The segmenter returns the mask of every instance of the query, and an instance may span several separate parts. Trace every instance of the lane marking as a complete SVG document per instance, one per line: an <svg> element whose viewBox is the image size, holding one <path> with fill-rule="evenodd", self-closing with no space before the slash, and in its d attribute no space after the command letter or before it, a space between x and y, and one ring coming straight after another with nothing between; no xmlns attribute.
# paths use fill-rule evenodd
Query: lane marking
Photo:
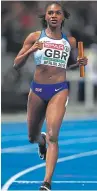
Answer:
<svg viewBox="0 0 97 191"><path fill-rule="evenodd" d="M28 168L27 169L20 172L11 177L4 185L2 188L2 191L8 191L8 189L15 180L23 175L28 173L29 172L36 170L45 166L45 163L41 163L43 164L39 164L35 166ZM58 159L57 163L64 162L62 161L67 161L75 159L84 157L88 156L97 155L97 150L93 150L95 151L83 152L85 153L76 154L69 156L61 158Z"/></svg>
<svg viewBox="0 0 97 191"><path fill-rule="evenodd" d="M52 181L52 183L61 184L97 184L97 181ZM24 180L20 180L18 181L14 181L14 183L23 184L34 184L32 183L36 184L39 184L44 182L42 181L28 181Z"/></svg>
<svg viewBox="0 0 97 191"><path fill-rule="evenodd" d="M36 153L36 151L37 145L33 145L33 148L32 145L27 144L27 145L20 146L10 147L5 148L1 149L1 152L4 153ZM86 138L78 138L74 139L62 140L59 141L60 146L65 145L81 144L82 142L82 144L85 143L96 143L97 141L97 137L90 137Z"/></svg>

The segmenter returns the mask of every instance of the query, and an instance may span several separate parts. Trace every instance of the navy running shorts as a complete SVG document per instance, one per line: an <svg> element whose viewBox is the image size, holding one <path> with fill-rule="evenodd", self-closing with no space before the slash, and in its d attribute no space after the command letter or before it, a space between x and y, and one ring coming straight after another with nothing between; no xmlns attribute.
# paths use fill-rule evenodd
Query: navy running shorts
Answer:
<svg viewBox="0 0 97 191"><path fill-rule="evenodd" d="M68 89L68 82L66 81L60 83L52 84L41 84L37 83L34 81L33 80L30 87L32 90L32 91L42 99L45 101L48 101L55 95L59 92L65 89Z"/></svg>

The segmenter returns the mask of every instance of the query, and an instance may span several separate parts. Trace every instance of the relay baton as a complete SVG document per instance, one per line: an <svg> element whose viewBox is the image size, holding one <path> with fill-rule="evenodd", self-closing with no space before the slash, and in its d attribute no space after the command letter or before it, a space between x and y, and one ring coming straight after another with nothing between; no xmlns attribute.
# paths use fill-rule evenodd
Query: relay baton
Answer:
<svg viewBox="0 0 97 191"><path fill-rule="evenodd" d="M79 59L84 57L84 53L83 42L79 41L81 42L78 42L78 57ZM84 66L81 65L80 68L80 77L84 77L85 75L85 70Z"/></svg>

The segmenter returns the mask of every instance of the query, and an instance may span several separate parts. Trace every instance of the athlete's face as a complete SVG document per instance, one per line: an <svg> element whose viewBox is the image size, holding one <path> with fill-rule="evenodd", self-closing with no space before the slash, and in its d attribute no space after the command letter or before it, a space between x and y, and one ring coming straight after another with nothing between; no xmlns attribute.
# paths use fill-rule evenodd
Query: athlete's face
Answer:
<svg viewBox="0 0 97 191"><path fill-rule="evenodd" d="M62 10L60 6L56 4L53 4L49 6L48 7L46 11L45 21L46 20L47 21L47 25L54 27L61 27L62 22L64 19L63 11Z"/></svg>

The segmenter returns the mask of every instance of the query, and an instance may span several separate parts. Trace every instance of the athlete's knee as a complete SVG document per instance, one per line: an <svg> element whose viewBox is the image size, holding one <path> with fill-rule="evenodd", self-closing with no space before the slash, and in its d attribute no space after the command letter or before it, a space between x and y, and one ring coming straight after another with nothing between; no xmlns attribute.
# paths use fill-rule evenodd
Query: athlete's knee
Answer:
<svg viewBox="0 0 97 191"><path fill-rule="evenodd" d="M58 142L58 135L57 134L52 132L53 133L49 132L47 134L47 143L50 144L57 144Z"/></svg>
<svg viewBox="0 0 97 191"><path fill-rule="evenodd" d="M51 136L49 136L49 144L57 144L58 142L58 137L53 135Z"/></svg>

